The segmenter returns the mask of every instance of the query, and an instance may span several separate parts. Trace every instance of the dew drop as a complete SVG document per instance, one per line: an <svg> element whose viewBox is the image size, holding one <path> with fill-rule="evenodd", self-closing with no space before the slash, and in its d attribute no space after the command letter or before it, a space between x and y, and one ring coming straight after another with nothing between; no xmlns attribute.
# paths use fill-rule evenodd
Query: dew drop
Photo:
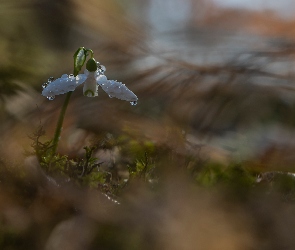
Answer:
<svg viewBox="0 0 295 250"><path fill-rule="evenodd" d="M132 101L129 103L133 106L137 105L137 101Z"/></svg>
<svg viewBox="0 0 295 250"><path fill-rule="evenodd" d="M52 83L50 82L54 81L54 77L49 77L47 81L48 83Z"/></svg>
<svg viewBox="0 0 295 250"><path fill-rule="evenodd" d="M42 84L42 87L43 89L47 87L48 86L48 82L46 82Z"/></svg>
<svg viewBox="0 0 295 250"><path fill-rule="evenodd" d="M113 98L113 96L111 95L109 95L109 98Z"/></svg>
<svg viewBox="0 0 295 250"><path fill-rule="evenodd" d="M70 79L70 77L74 77L74 74L70 74L69 77Z"/></svg>
<svg viewBox="0 0 295 250"><path fill-rule="evenodd" d="M50 100L54 100L55 98L55 96L47 96L47 99Z"/></svg>
<svg viewBox="0 0 295 250"><path fill-rule="evenodd" d="M99 65L98 68L101 73L104 73L106 71L106 67L103 65Z"/></svg>

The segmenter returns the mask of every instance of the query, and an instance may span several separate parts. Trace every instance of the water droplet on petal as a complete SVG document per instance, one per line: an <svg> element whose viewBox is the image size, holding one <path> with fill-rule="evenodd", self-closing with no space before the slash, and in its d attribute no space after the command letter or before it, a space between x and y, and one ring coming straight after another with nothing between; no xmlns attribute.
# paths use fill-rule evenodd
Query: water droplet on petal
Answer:
<svg viewBox="0 0 295 250"><path fill-rule="evenodd" d="M106 67L103 65L99 65L98 68L101 73L104 73L106 71Z"/></svg>
<svg viewBox="0 0 295 250"><path fill-rule="evenodd" d="M47 87L48 86L48 82L46 82L42 84L42 87L43 89Z"/></svg>
<svg viewBox="0 0 295 250"><path fill-rule="evenodd" d="M55 98L55 96L47 96L47 99L50 100L54 100Z"/></svg>
<svg viewBox="0 0 295 250"><path fill-rule="evenodd" d="M111 95L109 95L109 98L113 98L113 96Z"/></svg>
<svg viewBox="0 0 295 250"><path fill-rule="evenodd" d="M47 81L47 83L52 83L50 82L54 81L54 77L49 77Z"/></svg>
<svg viewBox="0 0 295 250"><path fill-rule="evenodd" d="M70 74L69 77L74 77L74 74Z"/></svg>
<svg viewBox="0 0 295 250"><path fill-rule="evenodd" d="M133 106L137 105L137 101L132 101L129 103Z"/></svg>

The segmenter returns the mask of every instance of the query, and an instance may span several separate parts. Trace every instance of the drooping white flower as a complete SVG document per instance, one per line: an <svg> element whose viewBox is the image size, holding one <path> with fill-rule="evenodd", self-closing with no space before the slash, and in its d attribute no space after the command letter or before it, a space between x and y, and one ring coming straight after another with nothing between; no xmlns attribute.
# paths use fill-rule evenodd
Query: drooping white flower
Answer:
<svg viewBox="0 0 295 250"><path fill-rule="evenodd" d="M48 82L42 85L43 87L42 95L47 97L49 100L53 100L56 95L58 95L73 91L80 85L84 82L83 90L83 94L88 97L94 97L98 95L98 85L111 97L115 97L122 100L129 101L133 105L135 105L138 99L136 95L123 84L119 82L112 80L108 80L104 74L105 68L103 65L99 65L99 67L94 71L90 71L85 68L84 74L80 74L75 77L74 75L69 75L65 74L54 80L49 78Z"/></svg>

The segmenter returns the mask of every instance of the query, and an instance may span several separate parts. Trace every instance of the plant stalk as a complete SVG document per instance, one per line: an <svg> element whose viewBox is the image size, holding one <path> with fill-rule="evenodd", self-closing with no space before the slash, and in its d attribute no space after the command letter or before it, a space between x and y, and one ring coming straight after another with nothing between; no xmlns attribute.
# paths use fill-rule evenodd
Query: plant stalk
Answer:
<svg viewBox="0 0 295 250"><path fill-rule="evenodd" d="M67 94L61 110L60 113L56 127L53 140L52 143L52 149L50 155L51 160L53 159L52 158L56 153L61 134L62 128L63 123L67 107L69 103L70 98L72 94L72 91L71 91L67 93ZM74 55L74 76L76 77L81 69L82 65L83 66L87 56L87 52L91 54L91 59L93 56L93 51L89 49L85 49L84 47L80 47L76 52ZM82 50L82 55L81 53Z"/></svg>
<svg viewBox="0 0 295 250"><path fill-rule="evenodd" d="M56 127L52 144L53 146L52 145L51 157L53 157L56 153L58 145L58 141L59 142L62 129L62 127L66 111L70 98L72 94L72 91L71 91L66 94L66 97L61 110Z"/></svg>

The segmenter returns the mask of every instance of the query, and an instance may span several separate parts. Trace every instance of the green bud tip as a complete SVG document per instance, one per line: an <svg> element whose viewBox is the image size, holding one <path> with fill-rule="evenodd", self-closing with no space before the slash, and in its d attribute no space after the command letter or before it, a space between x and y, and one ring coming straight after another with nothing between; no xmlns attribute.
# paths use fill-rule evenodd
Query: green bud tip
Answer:
<svg viewBox="0 0 295 250"><path fill-rule="evenodd" d="M90 72L95 72L97 69L97 64L94 58L90 58L87 62L86 65L86 69Z"/></svg>

